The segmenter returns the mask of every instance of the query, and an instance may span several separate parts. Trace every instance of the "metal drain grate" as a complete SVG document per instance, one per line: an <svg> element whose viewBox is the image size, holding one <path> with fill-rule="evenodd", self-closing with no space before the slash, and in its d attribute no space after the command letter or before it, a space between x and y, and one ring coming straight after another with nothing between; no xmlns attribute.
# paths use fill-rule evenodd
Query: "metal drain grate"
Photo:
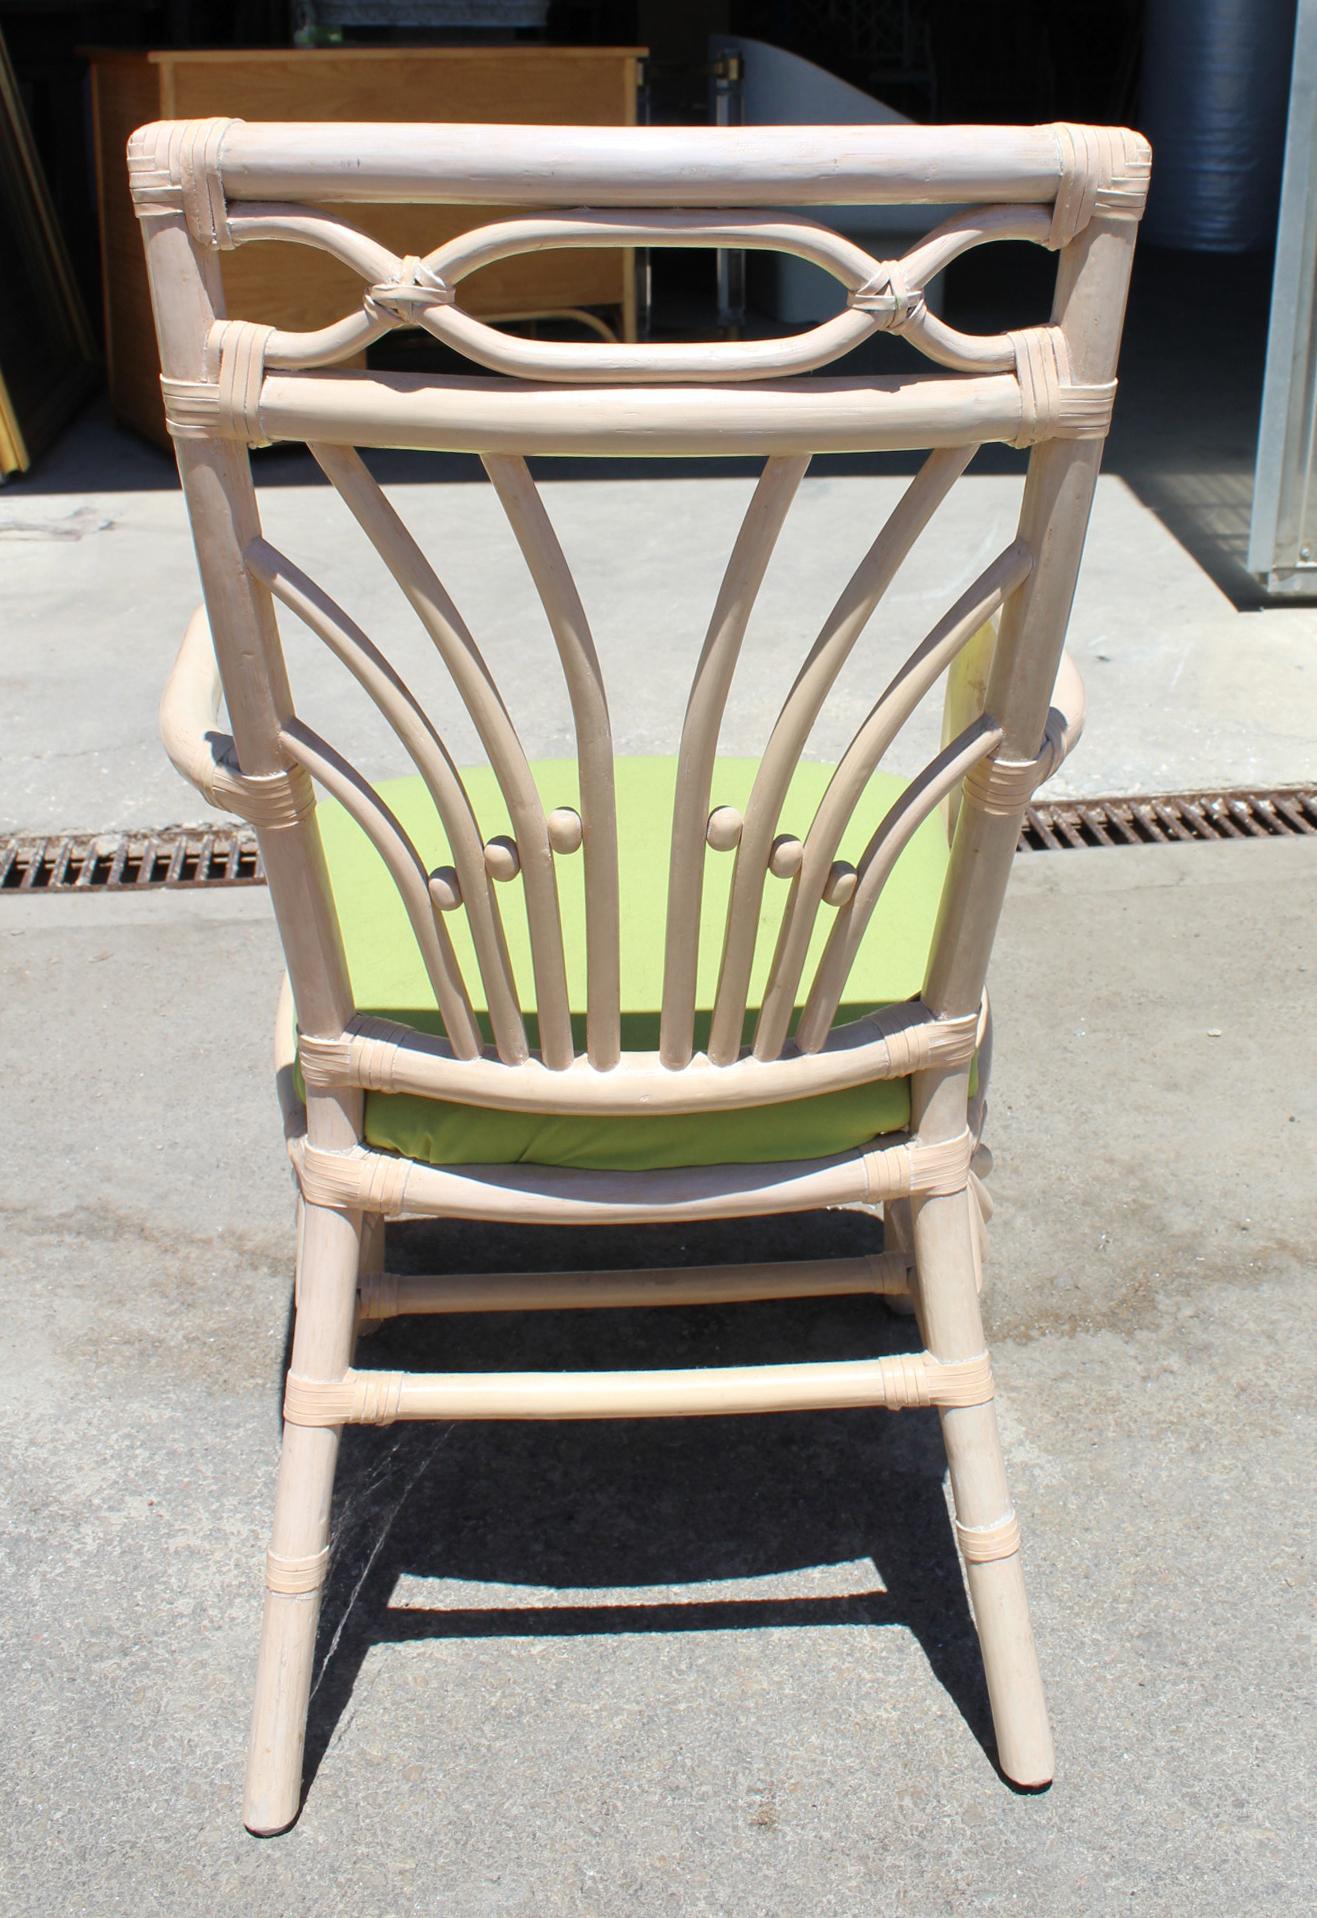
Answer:
<svg viewBox="0 0 1317 1918"><path fill-rule="evenodd" d="M112 835L69 834L0 839L0 891L26 893L123 891L264 884L265 877L254 833L247 827L167 827L155 831ZM1021 853L1170 843L1317 836L1317 788L1297 787L1264 792L1248 790L1054 801L1028 808L1019 847Z"/></svg>
<svg viewBox="0 0 1317 1918"><path fill-rule="evenodd" d="M155 831L112 835L21 836L0 841L0 891L37 892L139 891L164 887L207 887L264 884L265 876L254 833L248 827L167 827Z"/></svg>
<svg viewBox="0 0 1317 1918"><path fill-rule="evenodd" d="M1298 787L1267 791L1241 790L1051 802L1027 809L1019 847L1021 852L1236 839L1262 839L1317 835L1317 789Z"/></svg>

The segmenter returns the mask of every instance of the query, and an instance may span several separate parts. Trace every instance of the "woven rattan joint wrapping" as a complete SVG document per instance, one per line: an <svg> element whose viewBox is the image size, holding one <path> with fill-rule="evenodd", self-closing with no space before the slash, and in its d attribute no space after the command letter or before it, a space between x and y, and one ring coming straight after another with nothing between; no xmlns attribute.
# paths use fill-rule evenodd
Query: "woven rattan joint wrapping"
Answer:
<svg viewBox="0 0 1317 1918"><path fill-rule="evenodd" d="M1124 129L1088 126L1061 122L1054 125L1059 147L1060 174L1048 242L1053 249L1063 247L1088 225L1094 214L1139 219L1144 211L1150 172L1150 152L1146 141Z"/></svg>
<svg viewBox="0 0 1317 1918"><path fill-rule="evenodd" d="M267 775L247 775L237 766L235 745L230 735L212 735L209 742L212 756L210 762L188 770L198 789L215 808L231 812L260 831L275 831L299 825L315 809L314 789L308 774L300 766L291 766Z"/></svg>
<svg viewBox="0 0 1317 1918"><path fill-rule="evenodd" d="M1103 438L1109 429L1116 388L1115 380L1095 385L1072 384L1065 337L1060 328L1048 325L1007 332L1014 349L1021 400L1020 428L1012 444L1025 449L1046 438Z"/></svg>
<svg viewBox="0 0 1317 1918"><path fill-rule="evenodd" d="M296 827L314 811L315 800L313 784L303 768L294 766L268 775L249 775L236 772L230 790L234 793L233 809L257 830L272 831Z"/></svg>
<svg viewBox="0 0 1317 1918"><path fill-rule="evenodd" d="M986 1350L968 1359L959 1361L941 1361L926 1353L916 1355L923 1367L925 1397L917 1402L923 1405L962 1408L988 1403L994 1396L995 1388L989 1355Z"/></svg>
<svg viewBox="0 0 1317 1918"><path fill-rule="evenodd" d="M289 1372L286 1382L284 1414L286 1422L307 1426L328 1426L346 1423L384 1425L393 1422L397 1417L405 1374L398 1372L349 1372L338 1382L314 1381Z"/></svg>
<svg viewBox="0 0 1317 1918"><path fill-rule="evenodd" d="M965 1190L975 1141L967 1130L949 1141L926 1143L916 1140L863 1154L866 1183L864 1203L871 1204L912 1195L945 1196Z"/></svg>
<svg viewBox="0 0 1317 1918"><path fill-rule="evenodd" d="M973 801L981 811L993 816L1007 816L1025 809L1038 785L1044 781L1051 769L1048 755L1041 755L1034 760L1018 761L989 758L977 763L966 777L964 789L965 797Z"/></svg>
<svg viewBox="0 0 1317 1918"><path fill-rule="evenodd" d="M925 305L925 293L921 287L912 287L907 284L900 261L882 262L877 272L859 288L850 292L847 303L849 307L869 313L882 320L886 331L899 332Z"/></svg>
<svg viewBox="0 0 1317 1918"><path fill-rule="evenodd" d="M180 213L182 209L182 193L172 176L169 161L169 147L164 126L157 125L140 128L131 136L127 151L127 164L130 192L138 219L153 213Z"/></svg>
<svg viewBox="0 0 1317 1918"><path fill-rule="evenodd" d="M1019 1551L1021 1541L1018 1521L1013 1511L989 1526L967 1526L957 1520L955 1526L957 1540L965 1561L971 1564L986 1563L1010 1557Z"/></svg>
<svg viewBox="0 0 1317 1918"><path fill-rule="evenodd" d="M369 1083L354 1074L353 1039L349 1033L338 1039L325 1039L298 1033L298 1060L304 1082L309 1087L318 1090L356 1085L373 1090L388 1090L387 1086Z"/></svg>
<svg viewBox="0 0 1317 1918"><path fill-rule="evenodd" d="M1037 788L1053 775L1065 757L1065 745L1061 735L1062 717L1054 707L1049 714L1042 747L1034 759L1019 761L990 756L977 762L966 775L963 795L985 813L995 816L1008 816L1023 812Z"/></svg>
<svg viewBox="0 0 1317 1918"><path fill-rule="evenodd" d="M245 321L223 320L215 322L210 331L207 350L217 363L220 415L232 437L243 439L251 446L270 444L262 430L259 408L265 369L265 353L273 327Z"/></svg>
<svg viewBox="0 0 1317 1918"><path fill-rule="evenodd" d="M223 431L220 419L218 384L212 381L190 381L162 375L160 381L168 430L174 438L197 439L228 437Z"/></svg>
<svg viewBox="0 0 1317 1918"><path fill-rule="evenodd" d="M410 1162L358 1147L348 1152L329 1151L304 1143L293 1158L303 1196L310 1203L390 1215L403 1212Z"/></svg>
<svg viewBox="0 0 1317 1918"><path fill-rule="evenodd" d="M184 215L191 237L201 246L230 249L234 244L229 226L221 169L222 146L229 129L241 123L233 118L218 117L152 124L135 132L129 143L127 159L131 196L139 219L151 215Z"/></svg>
<svg viewBox="0 0 1317 1918"><path fill-rule="evenodd" d="M224 137L235 122L227 117L188 121L178 128L178 143L175 164L182 193L182 206L191 233L198 243L215 248L231 249L234 244L229 227L220 167L221 151Z"/></svg>
<svg viewBox="0 0 1317 1918"><path fill-rule="evenodd" d="M949 1066L968 1063L976 1049L978 1017L972 1014L957 1018L946 1017L889 1031L885 1034L891 1078L903 1078L934 1065Z"/></svg>
<svg viewBox="0 0 1317 1918"><path fill-rule="evenodd" d="M265 370L265 350L274 328L252 322L227 320L214 322L207 340L207 358L215 367L214 380L190 381L161 376L168 430L176 438L202 439L219 438L236 440L253 447L270 444L261 424L260 402Z"/></svg>
<svg viewBox="0 0 1317 1918"><path fill-rule="evenodd" d="M369 287L362 299L367 311L377 310L403 324L414 324L416 312L437 305L452 305L455 300L454 290L417 256L406 256L396 280L377 283Z"/></svg>
<svg viewBox="0 0 1317 1918"><path fill-rule="evenodd" d="M266 1590L283 1595L298 1595L317 1591L323 1585L330 1557L329 1547L325 1547L316 1553L300 1557L287 1557L269 1550L266 1561Z"/></svg>

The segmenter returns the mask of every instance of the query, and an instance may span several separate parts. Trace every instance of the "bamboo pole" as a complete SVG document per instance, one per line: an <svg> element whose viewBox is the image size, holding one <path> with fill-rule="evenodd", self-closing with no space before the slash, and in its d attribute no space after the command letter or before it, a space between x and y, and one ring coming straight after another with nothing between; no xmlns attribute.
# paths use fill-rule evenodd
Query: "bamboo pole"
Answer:
<svg viewBox="0 0 1317 1918"><path fill-rule="evenodd" d="M320 586L262 538L249 545L244 556L249 570L317 635L363 687L412 759L434 804L454 860L478 962L494 1036L502 1061L515 1064L528 1059L529 1051L497 901L486 869L484 844L462 777L421 704L374 644Z"/></svg>
<svg viewBox="0 0 1317 1918"><path fill-rule="evenodd" d="M665 1066L684 1068L692 1058L698 954L707 823L719 735L730 688L748 623L781 529L810 462L808 456L767 461L730 554L688 697L678 754L669 867L660 1053Z"/></svg>
<svg viewBox="0 0 1317 1918"><path fill-rule="evenodd" d="M532 1224L626 1224L746 1217L832 1207L867 1207L916 1192L954 1192L964 1188L974 1141L967 1130L932 1147L917 1139L885 1137L882 1144L829 1157L744 1165L728 1164L621 1171L524 1164L438 1167L372 1150L326 1151L307 1143L292 1147L302 1193L319 1204L400 1216L439 1216Z"/></svg>
<svg viewBox="0 0 1317 1918"><path fill-rule="evenodd" d="M916 1000L883 1009L831 1030L818 1052L762 1061L749 1054L726 1066L714 1066L705 1055L695 1055L687 1067L674 1071L657 1053L627 1052L614 1070L601 1074L582 1056L564 1071L550 1070L534 1057L515 1067L487 1059L462 1059L443 1038L375 1017L359 1014L341 1036L331 1039L302 1035L301 1062L309 1086L346 1086L440 1098L453 1103L524 1112L609 1114L620 1118L657 1113L725 1111L811 1097L878 1080L901 1078L932 1062L952 1064L969 1060L975 1051L977 1016L934 1023Z"/></svg>
<svg viewBox="0 0 1317 1918"><path fill-rule="evenodd" d="M928 689L1027 574L1032 562L1028 551L1017 541L994 559L905 661L861 725L841 758L804 841L800 868L787 903L755 1033L754 1053L761 1058L777 1057L785 1043L813 930L840 842L878 764Z"/></svg>
<svg viewBox="0 0 1317 1918"><path fill-rule="evenodd" d="M541 1053L546 1063L558 1070L571 1063L574 1053L554 859L544 812L521 741L481 653L430 564L357 455L331 445L311 444L311 451L389 569L445 662L487 753L511 817L530 930Z"/></svg>
<svg viewBox="0 0 1317 1918"><path fill-rule="evenodd" d="M324 203L391 201L529 206L770 206L792 204L1051 202L1063 175L1063 154L1053 127L893 127L631 128L400 124L281 125L237 122L225 131L220 159L226 191L233 200L307 199Z"/></svg>
<svg viewBox="0 0 1317 1918"><path fill-rule="evenodd" d="M829 690L913 544L977 449L964 444L929 456L887 520L830 613L785 700L758 767L736 853L709 1044L710 1058L723 1065L736 1058L740 1047L770 849L790 781Z"/></svg>
<svg viewBox="0 0 1317 1918"><path fill-rule="evenodd" d="M587 991L587 1051L592 1066L606 1072L618 1064L621 1048L620 911L613 737L601 667L579 593L538 491L523 460L490 455L483 461L525 558L549 622L562 666L573 717L579 769L582 841L585 872Z"/></svg>
<svg viewBox="0 0 1317 1918"><path fill-rule="evenodd" d="M810 1261L570 1272L417 1275L367 1271L358 1286L360 1320L374 1322L397 1316L575 1309L627 1309L855 1295L898 1297L908 1294L911 1257L899 1252Z"/></svg>
<svg viewBox="0 0 1317 1918"><path fill-rule="evenodd" d="M404 828L370 783L338 753L301 721L289 718L279 737L287 753L333 796L367 836L387 868L403 904L414 935L450 1041L458 1057L472 1060L480 1055L481 1037L449 934L431 899L426 869Z"/></svg>
<svg viewBox="0 0 1317 1918"><path fill-rule="evenodd" d="M865 379L830 377L725 387L538 387L461 375L450 378L394 373L324 373L314 379L270 371L265 377L260 404L261 429L270 439L300 441L324 448L399 447L485 454L636 457L735 457L935 448L962 451L990 441L1014 442L1021 430L1022 406L1019 380L1009 373L963 376L912 375ZM1069 430L1058 413L1056 431Z"/></svg>
<svg viewBox="0 0 1317 1918"><path fill-rule="evenodd" d="M886 882L900 855L918 828L1000 742L1001 731L985 715L949 744L904 789L875 830L858 864L855 888L838 912L820 959L795 1036L802 1050L811 1051L822 1044L834 1018L865 933Z"/></svg>
<svg viewBox="0 0 1317 1918"><path fill-rule="evenodd" d="M289 1370L284 1415L291 1425L307 1427L343 1423L387 1424L410 1420L507 1419L584 1420L611 1418L722 1416L868 1407L893 1410L934 1405L975 1405L992 1399L992 1374L986 1352L962 1364L942 1364L920 1353L865 1360L636 1372L434 1374L345 1371L340 1380L324 1384Z"/></svg>

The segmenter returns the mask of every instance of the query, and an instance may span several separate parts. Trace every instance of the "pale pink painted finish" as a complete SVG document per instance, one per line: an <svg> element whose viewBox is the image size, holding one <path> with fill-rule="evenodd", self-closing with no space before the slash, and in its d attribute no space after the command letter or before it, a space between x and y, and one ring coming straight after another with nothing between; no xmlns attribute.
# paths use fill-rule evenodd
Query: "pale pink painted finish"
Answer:
<svg viewBox="0 0 1317 1918"><path fill-rule="evenodd" d="M969 1097L970 1059L987 1075L985 972L1024 804L1077 738L1083 700L1061 668L1064 631L1110 407L1129 264L1149 166L1145 142L1119 128L788 128L744 130L282 126L162 122L133 135L129 167L148 257L166 399L206 595L166 690L161 726L172 758L208 799L257 825L303 1034L304 1107L285 1052L278 1073L290 1154L301 1185L296 1318L244 1816L253 1831L279 1831L297 1816L307 1698L341 1424L398 1418L649 1416L848 1405L938 1405L1004 1771L1023 1785L1050 1779L1052 1752L997 1430L977 1293L987 1219L982 1087ZM609 702L583 605L524 458L541 453L761 453L767 462L731 555L696 671L679 749L660 1046L654 1055L621 1051L617 847ZM396 1312L810 1296L863 1288L910 1299L926 1350L900 1359L673 1374L482 1375L479 1380L354 1369L356 1335ZM632 1174L413 1165L362 1144L362 1093L383 1088L511 1109L612 1114L727 1108L911 1075L912 1133L831 1160ZM673 345L518 341L461 312L463 277L509 253L551 245L774 246L818 263L838 279L838 316L792 340ZM569 693L581 773L580 810L542 807L506 704L455 605L354 449L385 444L479 453L538 590ZM875 1259L663 1273L399 1279L383 1270L382 1218L404 1212L567 1222L725 1217L826 1205L884 1208L888 1251ZM813 451L921 447L928 457L821 627L777 720L744 812L716 802L718 732L766 566ZM812 823L781 820L782 797L836 679L897 569L980 443L991 438L1033 448L1018 532L902 666L857 732ZM434 641L502 786L514 832L487 841L434 719L344 609L261 533L246 447L274 437L305 440ZM441 1040L356 1013L316 829L314 786L334 794L369 834L399 890L446 1028ZM355 677L406 747L441 816L454 863L431 874L373 785L295 712L273 617L275 600L296 613ZM901 845L940 806L953 833L950 868L923 998L849 1026L835 1024L849 970ZM361 309L302 336L224 319L218 252L278 238L327 249L362 277ZM922 287L960 252L1010 237L1058 252L1052 321L983 339L960 334L926 311ZM850 868L835 857L846 822L893 737L942 672L948 672L945 743ZM418 259L398 259L316 204L354 200L501 202L526 209ZM971 205L897 260L875 260L798 209L879 199ZM508 381L323 371L399 324L417 324ZM694 1053L694 953L706 856L735 860L709 1053ZM579 1054L569 1025L557 861L583 856L589 933L588 1036ZM800 378L879 330L896 332L947 375ZM532 1051L503 932L499 887L522 885L532 934L540 1045ZM761 899L774 884L790 890L752 1047L741 1048ZM466 911L495 1042L484 1046L446 922ZM806 959L820 913L830 930L812 977ZM221 682L233 736L215 732Z"/></svg>

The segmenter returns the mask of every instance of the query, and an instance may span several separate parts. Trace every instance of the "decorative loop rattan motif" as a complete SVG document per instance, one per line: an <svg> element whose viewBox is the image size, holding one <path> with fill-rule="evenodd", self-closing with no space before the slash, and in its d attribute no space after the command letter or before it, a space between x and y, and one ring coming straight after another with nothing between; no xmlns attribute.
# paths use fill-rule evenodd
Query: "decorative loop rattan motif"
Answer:
<svg viewBox="0 0 1317 1918"><path fill-rule="evenodd" d="M882 262L875 274L860 287L848 293L848 307L878 316L883 320L887 331L900 332L925 308L925 293L922 285L912 285L907 280L898 261Z"/></svg>
<svg viewBox="0 0 1317 1918"><path fill-rule="evenodd" d="M377 315L386 315L401 324L415 324L419 313L437 305L453 305L454 290L417 256L408 255L402 261L397 279L376 283L368 288L363 302L368 312Z"/></svg>

